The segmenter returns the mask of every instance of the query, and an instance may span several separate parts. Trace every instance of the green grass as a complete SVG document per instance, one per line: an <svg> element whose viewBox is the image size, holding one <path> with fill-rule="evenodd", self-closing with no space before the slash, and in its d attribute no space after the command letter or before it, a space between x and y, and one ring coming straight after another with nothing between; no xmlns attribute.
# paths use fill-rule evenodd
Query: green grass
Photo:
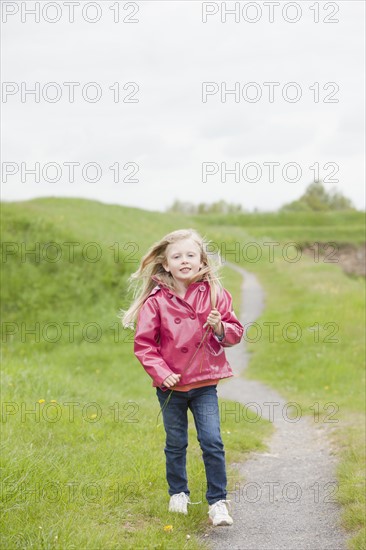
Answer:
<svg viewBox="0 0 366 550"><path fill-rule="evenodd" d="M224 287L229 289L232 296L233 302L233 308L238 318L241 312L241 292L242 278L240 274L232 269L231 269L225 265L222 269L222 277L221 281Z"/></svg>
<svg viewBox="0 0 366 550"><path fill-rule="evenodd" d="M346 243L351 242L357 244L365 242L365 213L358 211L352 212L281 212L216 215L193 216L192 219L211 233L213 229L232 233L233 228L238 228L242 230L241 236L245 238L248 232L257 239L270 239L282 242L293 241L302 244L313 242L331 242Z"/></svg>
<svg viewBox="0 0 366 550"><path fill-rule="evenodd" d="M116 366L112 363L103 373L92 371L87 378L80 371L73 376L73 388L68 391L59 379L60 365L54 364L38 374L43 378L42 391L31 391L35 376L28 376L29 398L16 401L10 395L5 402L16 402L20 407L18 413L8 416L4 426L2 458L3 484L2 519L2 548L184 548L187 533L191 535L190 546L199 547L199 537L208 521L205 500L205 480L200 451L191 419L189 433L188 471L192 502L202 500L202 504L190 508L189 519L167 513L168 496L166 491L165 466L163 449L165 440L163 427L157 423L158 405L149 388L144 388L143 377L132 371L129 376L140 378L141 392L127 392L116 375ZM222 433L229 463L240 458L251 449L264 449L261 439L263 434L256 424L246 423L236 424L232 415L227 415L222 424ZM228 474L231 488L238 477L229 467ZM174 533L163 532L165 525L173 525ZM34 403L40 394L45 397L45 404ZM50 396L57 399L55 404L51 404ZM32 409L37 414L25 414ZM126 374L123 382L129 382ZM16 540L24 542L16 546Z"/></svg>
<svg viewBox="0 0 366 550"><path fill-rule="evenodd" d="M131 332L121 330L117 316L119 308L127 305L126 282L129 273L138 267L131 260L139 258L152 241L178 226L191 227L190 220L78 199L46 199L2 205L3 221L3 246L7 243L9 254L3 264L2 305L3 354L2 393L2 513L1 546L5 548L41 549L202 548L207 521L204 466L192 419L189 430L188 469L192 501L202 500L202 504L190 507L189 518L167 514L168 495L165 476L164 429L157 424L159 405L150 379L134 356ZM222 417L222 433L229 465L245 458L250 450L265 450L264 440L271 430L269 422L237 422L231 414ZM223 284L230 290L239 308L239 278L225 267ZM48 243L58 243L63 255L58 262L49 261L44 254L53 252ZM229 490L238 479L237 469L228 467ZM69 249L62 243L77 243L72 261L66 253ZM90 261L92 251L101 249L103 255L99 261ZM119 242L119 256L116 260L110 247ZM35 247L39 242L37 253L25 256L24 252ZM136 243L137 247L123 248L125 243ZM172 531L164 531L165 525L173 525ZM98 247L86 248L93 241Z"/></svg>
<svg viewBox="0 0 366 550"><path fill-rule="evenodd" d="M348 419L348 424L338 436L338 442L342 447L342 461L339 466L338 470L339 488L339 501L344 507L343 521L346 528L355 533L349 543L350 550L360 550L366 547L365 512L365 437L364 419L363 415L350 415Z"/></svg>
<svg viewBox="0 0 366 550"><path fill-rule="evenodd" d="M164 428L156 428L158 405L150 380L133 355L130 334L118 328L117 312L128 303L126 279L148 247L166 233L180 227L194 227L214 241L220 251L237 250L226 258L256 273L266 293L265 311L257 323L262 332L258 341L248 343L252 356L246 375L262 380L276 388L290 401L298 401L303 412L321 423L335 419L333 437L339 459L337 496L343 507L343 525L350 531L349 549L362 550L364 531L364 333L364 279L346 276L337 265L302 254L298 262L285 261L282 254L286 243L334 242L359 244L364 241L364 213L280 214L190 217L146 211L84 200L47 198L1 205L4 223L3 241L8 242L9 256L3 266L2 304L3 354L3 401L6 405L2 436L3 521L1 546L17 548L203 548L207 514L206 505L191 506L189 518L171 516L165 512L168 499L164 469ZM248 450L261 450L271 427L266 422L236 423L230 414L221 425L229 464L246 458ZM191 421L188 465L193 501L202 500L203 464ZM240 306L240 276L226 266L223 270L223 282L232 294L237 314ZM50 242L59 243L63 258L57 262L46 261L42 256ZM23 492L44 487L63 490L55 501L47 492L35 503L33 494ZM243 246L253 241L263 254L258 261L248 261L255 247L243 254ZM30 249L38 241L41 254L24 256L21 242ZM21 417L22 408L40 407L40 422L31 414ZM61 410L61 419L55 422L42 416L42 409L52 413ZM279 242L271 261L265 242ZM76 243L74 260L67 261L69 242ZM68 421L69 402L77 403L73 422ZM40 338L23 331L39 323ZM278 323L271 342L265 323ZM228 469L231 489L238 476L235 468ZM287 323L296 323L303 333L297 342L295 324L283 333ZM96 263L86 259L96 250L103 254ZM75 483L75 500L70 499L68 483ZM96 497L84 495L95 483ZM247 340L256 340L253 328L246 335ZM172 532L164 532L164 525L173 525ZM116 421L117 402L121 414ZM54 399L61 407L48 404ZM85 406L94 402L101 407ZM102 412L101 418L90 416Z"/></svg>
<svg viewBox="0 0 366 550"><path fill-rule="evenodd" d="M241 235L238 227L233 235L231 229L212 225L211 230L212 239L219 243L225 243L226 249L233 250L236 243L241 251L246 238L258 242L263 255L258 262L245 262L242 253L227 259L236 262L257 275L265 291L265 311L254 327L248 329L245 337L251 354L251 360L244 376L264 381L275 388L290 401L296 401L301 408L302 413L311 415L316 423L323 422L336 428L333 438L338 449L339 465L337 474L339 486L338 500L343 506L342 524L350 532L349 549L360 550L364 548L365 519L364 476L365 454L365 376L364 363L365 351L364 318L365 290L364 278L346 276L339 265L325 262L321 259L318 263L310 256L302 254L298 262L285 261L280 247L276 248L272 259L268 254L268 248L263 247L263 239L252 237L259 232L258 228L250 227L251 236L246 226ZM278 227L268 227L266 240L275 239L278 234ZM307 241L314 228L306 228L303 233L303 242ZM339 231L340 239L346 241L348 233L353 231L352 227L346 232ZM270 323L274 332L271 336Z"/></svg>

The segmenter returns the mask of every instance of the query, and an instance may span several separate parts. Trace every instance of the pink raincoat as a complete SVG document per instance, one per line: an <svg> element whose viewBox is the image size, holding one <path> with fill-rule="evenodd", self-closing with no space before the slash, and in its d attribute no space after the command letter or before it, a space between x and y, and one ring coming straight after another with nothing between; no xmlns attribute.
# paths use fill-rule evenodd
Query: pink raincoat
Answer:
<svg viewBox="0 0 366 550"><path fill-rule="evenodd" d="M134 353L146 371L152 378L154 387L158 386L166 391L163 381L172 373L182 375L177 387L201 381L226 378L233 376L233 372L226 358L224 348L238 344L242 337L244 329L232 309L232 298L228 290L222 289L218 293L216 307L220 313L224 329L224 338L220 341L211 327L203 343L197 352L207 327L203 328L212 309L209 283L205 281L191 283L187 289L184 299L174 293L155 276L151 278L158 283L143 303L138 316L134 341Z"/></svg>

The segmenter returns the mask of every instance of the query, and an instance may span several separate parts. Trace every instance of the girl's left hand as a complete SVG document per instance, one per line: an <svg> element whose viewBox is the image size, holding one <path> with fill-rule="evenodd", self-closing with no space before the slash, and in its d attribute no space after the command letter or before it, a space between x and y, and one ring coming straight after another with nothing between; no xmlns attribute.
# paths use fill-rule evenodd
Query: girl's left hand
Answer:
<svg viewBox="0 0 366 550"><path fill-rule="evenodd" d="M203 326L204 329L207 325L209 325L213 328L215 332L220 332L221 330L221 316L220 312L216 309L212 309L210 313L207 318L207 321Z"/></svg>

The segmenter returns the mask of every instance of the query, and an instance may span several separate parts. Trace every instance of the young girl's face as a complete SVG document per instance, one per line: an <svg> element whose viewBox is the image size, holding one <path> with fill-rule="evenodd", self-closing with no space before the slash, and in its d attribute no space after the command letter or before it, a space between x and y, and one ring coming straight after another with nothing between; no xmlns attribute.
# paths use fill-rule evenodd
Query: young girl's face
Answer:
<svg viewBox="0 0 366 550"><path fill-rule="evenodd" d="M166 254L167 262L163 265L166 270L170 272L174 279L178 282L185 283L199 271L203 267L203 263L201 261L201 253L200 248L194 240L190 238L186 238L178 241L175 243L169 244L166 249Z"/></svg>

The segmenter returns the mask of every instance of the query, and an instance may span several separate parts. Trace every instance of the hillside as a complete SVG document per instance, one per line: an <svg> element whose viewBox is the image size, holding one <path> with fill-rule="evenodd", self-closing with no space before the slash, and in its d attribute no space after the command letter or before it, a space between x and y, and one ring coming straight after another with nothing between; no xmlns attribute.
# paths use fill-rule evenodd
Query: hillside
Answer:
<svg viewBox="0 0 366 550"><path fill-rule="evenodd" d="M201 548L199 536L205 531L206 511L194 506L193 523L175 523L174 540L163 529L169 518L158 502L166 503L162 428L155 425L158 409L151 382L132 354L133 334L122 330L116 314L130 302L125 281L149 246L171 230L191 226L205 235L226 259L256 273L266 293L265 314L257 321L261 336L249 329L246 336L252 359L247 375L272 385L290 400L300 403L304 413L313 415L315 403L322 418L326 417L327 405L333 402L339 422L334 441L341 462L338 474L340 489L337 497L344 507L344 525L355 533L352 549L360 548L363 504L362 487L363 474L364 376L364 278L357 276L348 277L328 253L317 255L314 243L334 243L360 250L364 237L364 213L349 214L258 214L238 216L198 217L153 212L81 199L45 198L15 203L2 203L2 266L3 418L3 474L8 483L3 502L2 546L20 548L120 548L121 540L126 547L161 544L161 548L183 547L190 527L190 549ZM252 450L262 451L269 426L265 421L238 425L226 423L224 438L229 462L239 462ZM189 468L195 483L193 500L199 500L204 481L199 447L191 426ZM235 310L239 307L240 278L225 266L222 281L233 294ZM57 499L48 491L35 502L30 491L57 483ZM75 482L80 489L74 502L65 488ZM85 487L94 487L99 498L86 498ZM268 323L278 326L273 339L269 338ZM300 326L302 337L294 340L294 325ZM231 470L231 478L234 483L238 472ZM25 483L25 496L22 500L21 483Z"/></svg>

